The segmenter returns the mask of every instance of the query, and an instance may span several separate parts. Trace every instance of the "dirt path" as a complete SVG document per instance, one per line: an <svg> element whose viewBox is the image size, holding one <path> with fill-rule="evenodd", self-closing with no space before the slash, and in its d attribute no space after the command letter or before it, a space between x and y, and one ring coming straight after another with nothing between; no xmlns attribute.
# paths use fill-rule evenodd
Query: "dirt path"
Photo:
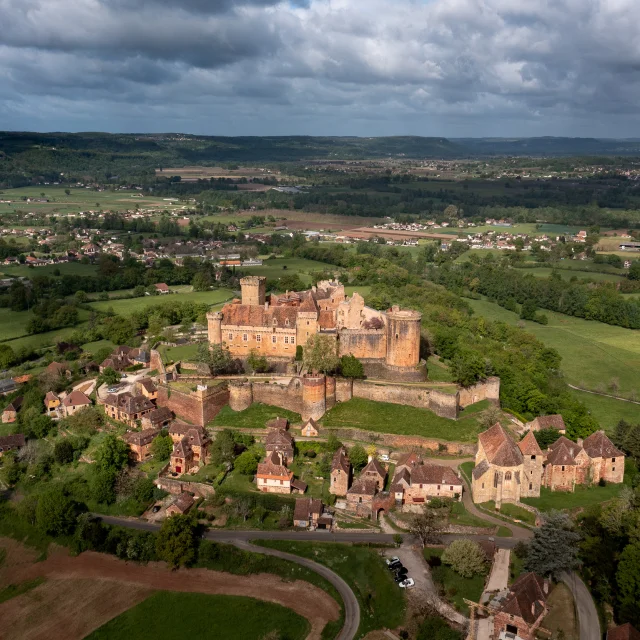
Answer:
<svg viewBox="0 0 640 640"><path fill-rule="evenodd" d="M304 581L286 582L271 574L259 574L248 576L241 576L202 569L181 569L170 572L163 563L151 563L145 566L122 561L112 556L90 552L83 553L76 557L70 557L65 550L57 550L44 561L37 563L21 563L5 567L3 578L6 584L21 582L39 577L47 577L47 582L31 592L33 594L58 581L68 581L91 580L140 588L147 591L161 590L244 596L276 603L289 608L309 620L312 628L307 640L318 640L327 622L338 619L339 613L339 604L323 590ZM0 637L56 638L56 635L28 635L10 636L10 623L3 621L14 620L16 612L24 613L21 609L29 593L8 601L0 606ZM73 635L64 622L64 607L48 608L52 626L64 630L64 639L82 638L84 635ZM91 607L87 607L88 616L92 616ZM107 621L102 620L93 629Z"/></svg>

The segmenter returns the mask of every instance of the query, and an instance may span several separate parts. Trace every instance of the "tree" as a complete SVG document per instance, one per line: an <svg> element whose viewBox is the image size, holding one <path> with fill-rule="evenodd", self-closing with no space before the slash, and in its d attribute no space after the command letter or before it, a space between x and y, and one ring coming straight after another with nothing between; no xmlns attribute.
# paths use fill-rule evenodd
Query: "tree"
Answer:
<svg viewBox="0 0 640 640"><path fill-rule="evenodd" d="M485 377L486 369L486 364L484 359L480 354L470 351L464 351L459 353L453 358L451 366L451 371L454 381L465 387L471 386Z"/></svg>
<svg viewBox="0 0 640 640"><path fill-rule="evenodd" d="M340 371L342 376L346 378L364 378L364 368L360 360L352 355L343 355L340 360Z"/></svg>
<svg viewBox="0 0 640 640"><path fill-rule="evenodd" d="M266 356L258 354L256 350L252 349L250 352L247 363L251 370L258 373L268 371L269 365Z"/></svg>
<svg viewBox="0 0 640 640"><path fill-rule="evenodd" d="M74 448L72 443L68 437L55 443L53 455L56 462L60 464L65 464L73 461L74 453Z"/></svg>
<svg viewBox="0 0 640 640"><path fill-rule="evenodd" d="M156 460L167 460L170 456L173 449L173 439L168 435L164 436L159 434L151 443L151 452Z"/></svg>
<svg viewBox="0 0 640 640"><path fill-rule="evenodd" d="M106 384L109 385L113 385L119 383L121 378L119 373L115 371L112 367L106 367L100 374L98 377L97 382L98 385Z"/></svg>
<svg viewBox="0 0 640 640"><path fill-rule="evenodd" d="M210 447L211 462L216 465L221 464L231 465L236 455L236 445L233 434L230 430L225 429L217 434L213 442Z"/></svg>
<svg viewBox="0 0 640 640"><path fill-rule="evenodd" d="M441 517L436 511L425 505L422 513L414 515L410 523L410 532L414 535L419 538L424 548L428 544L435 544L439 542L441 533L443 529L443 523Z"/></svg>
<svg viewBox="0 0 640 640"><path fill-rule="evenodd" d="M179 566L191 564L195 560L196 552L196 522L192 516L177 514L168 518L163 522L156 541L156 549L158 557L167 562L172 569L178 568Z"/></svg>
<svg viewBox="0 0 640 640"><path fill-rule="evenodd" d="M257 470L257 466L260 458L254 451L248 450L240 454L236 459L234 463L234 469L245 475L254 475Z"/></svg>
<svg viewBox="0 0 640 640"><path fill-rule="evenodd" d="M534 531L534 536L529 544L527 557L525 561L525 568L542 576L551 576L557 580L562 572L575 570L580 564L578 557L580 534L575 531L573 523L567 514L556 511L551 511L544 516L543 524Z"/></svg>
<svg viewBox="0 0 640 640"><path fill-rule="evenodd" d="M532 298L528 298L522 305L520 314L520 318L524 320L528 320L532 321L535 320L537 308L536 301Z"/></svg>
<svg viewBox="0 0 640 640"><path fill-rule="evenodd" d="M640 280L640 260L635 260L631 265L629 269L628 276L628 280Z"/></svg>
<svg viewBox="0 0 640 640"><path fill-rule="evenodd" d="M446 548L441 557L443 563L452 567L453 570L465 578L470 578L474 575L478 574L482 575L486 573L487 567L486 555L480 546L474 541L467 539L460 539L454 541Z"/></svg>
<svg viewBox="0 0 640 640"><path fill-rule="evenodd" d="M78 303L86 303L88 300L88 296L86 292L81 290L77 290L74 295L75 299Z"/></svg>
<svg viewBox="0 0 640 640"><path fill-rule="evenodd" d="M637 606L640 601L640 541L626 546L620 556L616 576L616 581L619 593L618 597L620 609L620 618L625 621L629 622L635 626L640 626L640 608Z"/></svg>
<svg viewBox="0 0 640 640"><path fill-rule="evenodd" d="M88 406L65 418L60 422L61 426L78 435L85 436L89 436L94 435L99 428L103 425L104 421L103 415L96 407Z"/></svg>
<svg viewBox="0 0 640 640"><path fill-rule="evenodd" d="M108 434L102 442L96 451L95 458L97 468L101 470L117 472L128 464L130 452L129 445L114 434Z"/></svg>
<svg viewBox="0 0 640 640"><path fill-rule="evenodd" d="M329 336L320 334L315 334L308 339L304 349L303 360L304 366L310 371L317 373L328 373L334 371L338 366L340 361L337 354L337 343L335 339Z"/></svg>
<svg viewBox="0 0 640 640"><path fill-rule="evenodd" d="M333 433L330 433L326 443L326 448L329 452L333 453L342 447L343 445Z"/></svg>
<svg viewBox="0 0 640 640"><path fill-rule="evenodd" d="M501 416L502 418L502 413L499 408L492 405L480 414L480 423L483 429L488 429L500 421Z"/></svg>
<svg viewBox="0 0 640 640"><path fill-rule="evenodd" d="M97 502L103 504L113 504L116 499L115 485L117 473L114 469L95 468L89 479L89 485L92 498Z"/></svg>
<svg viewBox="0 0 640 640"><path fill-rule="evenodd" d="M11 346L4 344L0 344L0 369L4 370L12 366L15 361L15 354Z"/></svg>
<svg viewBox="0 0 640 640"><path fill-rule="evenodd" d="M354 470L358 471L366 466L368 460L368 456L366 451L362 445L356 444L349 451L349 459L354 469Z"/></svg>
<svg viewBox="0 0 640 640"><path fill-rule="evenodd" d="M204 346L204 350L199 346L198 356L202 358L201 362L208 364L213 375L219 375L231 369L232 360L230 352L227 348L219 344L208 345L207 343L202 343Z"/></svg>
<svg viewBox="0 0 640 640"><path fill-rule="evenodd" d="M76 517L76 512L75 503L65 494L61 488L56 487L46 491L40 496L35 509L35 521L39 529L51 535L64 535L69 533L72 529L74 525Z"/></svg>
<svg viewBox="0 0 640 640"><path fill-rule="evenodd" d="M533 432L535 438L538 444L542 450L546 450L550 445L557 441L561 434L557 429L553 428L546 428L538 431Z"/></svg>

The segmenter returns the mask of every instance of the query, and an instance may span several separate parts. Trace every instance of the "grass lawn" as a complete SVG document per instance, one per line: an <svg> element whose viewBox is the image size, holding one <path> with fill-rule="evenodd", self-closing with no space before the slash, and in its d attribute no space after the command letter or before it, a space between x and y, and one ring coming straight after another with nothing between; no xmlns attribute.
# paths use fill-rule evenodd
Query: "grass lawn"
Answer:
<svg viewBox="0 0 640 640"><path fill-rule="evenodd" d="M610 483L603 487L597 486L587 487L577 485L574 492L552 491L545 487L541 487L541 494L539 498L522 498L523 503L533 506L541 511L560 510L569 510L577 508L582 508L606 502L618 496L624 484L614 484Z"/></svg>
<svg viewBox="0 0 640 640"><path fill-rule="evenodd" d="M93 355L100 350L104 348L108 348L114 350L118 346L108 340L104 339L82 345L82 349L87 352Z"/></svg>
<svg viewBox="0 0 640 640"><path fill-rule="evenodd" d="M233 291L226 289L217 289L217 290L198 292L191 291L187 292L182 291L174 294L151 296L145 296L137 298L94 302L89 303L89 306L97 310L105 312L110 310L119 315L126 315L143 310L148 307L165 304L174 304L177 302L188 302L203 303L212 305L221 303L234 297Z"/></svg>
<svg viewBox="0 0 640 640"><path fill-rule="evenodd" d="M615 399L575 390L571 390L572 394L585 404L590 411L592 415L606 431L612 431L621 418L633 424L638 422L638 417L640 414L640 405Z"/></svg>
<svg viewBox="0 0 640 640"><path fill-rule="evenodd" d="M568 587L563 583L559 583L552 590L547 601L550 611L543 620L541 624L542 627L553 633L552 637L556 638L561 637L565 640L579 640L579 631L577 621L576 611L573 597ZM562 637L558 632L563 631Z"/></svg>
<svg viewBox="0 0 640 640"><path fill-rule="evenodd" d="M282 417L288 419L290 423L301 423L301 417L299 414L277 407L260 403L254 403L248 409L237 412L234 411L226 404L208 426L221 426L233 428L264 428L267 422L272 419L278 417Z"/></svg>
<svg viewBox="0 0 640 640"><path fill-rule="evenodd" d="M71 262L52 265L46 265L38 267L31 267L27 265L1 265L0 270L5 277L33 277L37 275L52 277L67 275L88 276L95 276L97 272L97 265L85 264L77 262Z"/></svg>
<svg viewBox="0 0 640 640"><path fill-rule="evenodd" d="M543 310L549 321L547 326L525 321L526 329L548 346L556 349L562 357L561 367L569 383L586 389L606 391L608 384L614 379L618 381L619 389L616 395L626 396L640 389L640 342L635 331L594 321L590 321ZM492 320L499 320L515 326L520 320L518 314L506 310L485 300L467 300L477 314ZM612 415L612 420L616 422L621 418Z"/></svg>
<svg viewBox="0 0 640 640"><path fill-rule="evenodd" d="M161 345L157 348L163 358L164 362L190 361L194 361L197 353L198 345L196 344L191 344L187 345L183 345L175 347L170 347L165 345Z"/></svg>
<svg viewBox="0 0 640 640"><path fill-rule="evenodd" d="M325 428L354 428L383 433L389 433L405 435L416 435L448 441L469 442L475 441L477 434L481 431L477 418L472 414L485 408L484 401L468 408L460 414L460 419L456 421L440 417L428 410L404 405L371 401L359 398L354 398L346 402L340 403L326 413L321 422Z"/></svg>
<svg viewBox="0 0 640 640"><path fill-rule="evenodd" d="M427 362L428 374L428 380L436 382L453 382L452 374L447 366L438 360L432 358Z"/></svg>
<svg viewBox="0 0 640 640"><path fill-rule="evenodd" d="M349 585L358 599L361 610L361 618L358 636L361 637L370 631L387 627L392 629L402 624L404 617L405 603L402 590L395 584L389 571L376 550L364 547L359 547L336 543L301 542L262 540L255 542L266 547L274 548L309 558L330 568L342 577Z"/></svg>
<svg viewBox="0 0 640 640"><path fill-rule="evenodd" d="M505 503L500 508L499 513L515 520L519 520L527 524L534 525L535 523L535 515L515 504ZM494 501L490 501L479 505L488 511L496 512Z"/></svg>
<svg viewBox="0 0 640 640"><path fill-rule="evenodd" d="M564 281L568 281L574 276L580 280L590 280L598 282L619 282L624 279L622 275L611 273L605 273L586 271L581 271L563 268L559 264L557 268L547 267L533 267L518 270L523 275L530 274L540 278L547 278L551 275L553 271L557 271L561 276Z"/></svg>
<svg viewBox="0 0 640 640"><path fill-rule="evenodd" d="M297 274L306 285L311 284L312 278L308 273L312 271L335 271L337 266L317 261L300 258L276 258L263 261L263 265L252 267L242 267L242 269L251 275L264 276L271 280L276 280L283 276Z"/></svg>
<svg viewBox="0 0 640 640"><path fill-rule="evenodd" d="M159 592L152 595L144 601L104 625L87 637L93 640L128 638L132 640L147 638L172 640L183 637L205 638L233 638L237 640L256 640L274 632L279 637L294 640L304 640L310 628L308 621L291 610L276 604L245 597L213 595L189 593Z"/></svg>
<svg viewBox="0 0 640 640"><path fill-rule="evenodd" d="M452 505L449 517L449 523L456 525L478 527L493 528L493 524L481 519L470 513L466 510L463 503L457 501L452 503Z"/></svg>
<svg viewBox="0 0 640 640"><path fill-rule="evenodd" d="M443 564L431 569L432 578L440 590L445 599L451 603L454 607L464 615L469 616L468 606L463 602L465 598L478 603L483 590L486 576L482 575L476 575L471 578L464 578L457 573L450 567ZM426 547L423 552L427 560L432 556L441 557L444 549L432 547Z"/></svg>
<svg viewBox="0 0 640 640"><path fill-rule="evenodd" d="M82 322L74 327L67 327L47 332L23 337L6 341L5 344L9 345L14 351L23 348L32 348L36 350L52 346L58 342L63 341L74 333L87 325L87 322Z"/></svg>

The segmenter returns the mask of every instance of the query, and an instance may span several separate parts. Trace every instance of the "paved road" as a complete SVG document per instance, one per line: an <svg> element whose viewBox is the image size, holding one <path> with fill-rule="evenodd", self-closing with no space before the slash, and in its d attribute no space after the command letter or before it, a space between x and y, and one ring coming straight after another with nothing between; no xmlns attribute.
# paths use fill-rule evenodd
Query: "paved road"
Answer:
<svg viewBox="0 0 640 640"><path fill-rule="evenodd" d="M561 579L569 588L573 596L579 624L579 634L580 640L601 640L602 637L598 615L592 596L584 583L576 573L573 572L569 574L565 573L561 574Z"/></svg>

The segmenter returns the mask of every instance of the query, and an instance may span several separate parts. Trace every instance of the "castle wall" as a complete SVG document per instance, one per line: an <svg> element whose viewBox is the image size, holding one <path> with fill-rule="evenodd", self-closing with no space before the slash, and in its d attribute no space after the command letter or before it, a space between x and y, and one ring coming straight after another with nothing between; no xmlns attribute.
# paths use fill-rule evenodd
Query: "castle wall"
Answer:
<svg viewBox="0 0 640 640"><path fill-rule="evenodd" d="M158 389L157 406L168 408L179 417L195 425L204 426L216 416L219 412L229 402L229 390L223 386L213 387L202 391L186 392L177 389L168 384L159 384Z"/></svg>
<svg viewBox="0 0 640 640"><path fill-rule="evenodd" d="M396 307L386 313L387 319L387 350L386 361L389 366L410 368L418 366L419 361L421 314L415 311L403 310Z"/></svg>
<svg viewBox="0 0 640 640"><path fill-rule="evenodd" d="M336 381L336 402L344 402L352 399L353 395L353 379L339 378Z"/></svg>
<svg viewBox="0 0 640 640"><path fill-rule="evenodd" d="M219 311L215 313L207 313L206 315L208 327L208 339L211 344L222 344L222 332L221 328L222 322L222 315Z"/></svg>
<svg viewBox="0 0 640 640"><path fill-rule="evenodd" d="M258 276L248 276L240 279L241 288L242 304L256 306L265 304L266 294L266 278Z"/></svg>
<svg viewBox="0 0 640 640"><path fill-rule="evenodd" d="M459 393L459 406L462 408L483 400L488 400L493 404L499 405L500 401L500 379L497 377L490 377L485 380L467 388L460 388Z"/></svg>
<svg viewBox="0 0 640 640"><path fill-rule="evenodd" d="M386 357L387 349L386 330L382 329L342 329L339 334L339 355L352 355L359 359L383 359Z"/></svg>
<svg viewBox="0 0 640 640"><path fill-rule="evenodd" d="M270 383L253 383L253 401L280 407L300 414L303 414L302 386L298 378L294 378L288 386Z"/></svg>
<svg viewBox="0 0 640 640"><path fill-rule="evenodd" d="M336 405L336 379L332 377L328 376L326 377L325 392L326 409L327 411Z"/></svg>
<svg viewBox="0 0 640 640"><path fill-rule="evenodd" d="M302 410L301 414L303 421L313 418L315 420L320 419L326 411L326 387L325 376L321 375L315 376L307 375L302 378Z"/></svg>
<svg viewBox="0 0 640 640"><path fill-rule="evenodd" d="M253 398L252 383L248 381L234 381L229 382L229 406L234 411L240 411L248 409L253 402Z"/></svg>
<svg viewBox="0 0 640 640"><path fill-rule="evenodd" d="M267 357L287 357L292 359L295 357L297 340L296 328L248 327L241 327L226 325L222 327L221 337L233 357L247 358L252 350Z"/></svg>

